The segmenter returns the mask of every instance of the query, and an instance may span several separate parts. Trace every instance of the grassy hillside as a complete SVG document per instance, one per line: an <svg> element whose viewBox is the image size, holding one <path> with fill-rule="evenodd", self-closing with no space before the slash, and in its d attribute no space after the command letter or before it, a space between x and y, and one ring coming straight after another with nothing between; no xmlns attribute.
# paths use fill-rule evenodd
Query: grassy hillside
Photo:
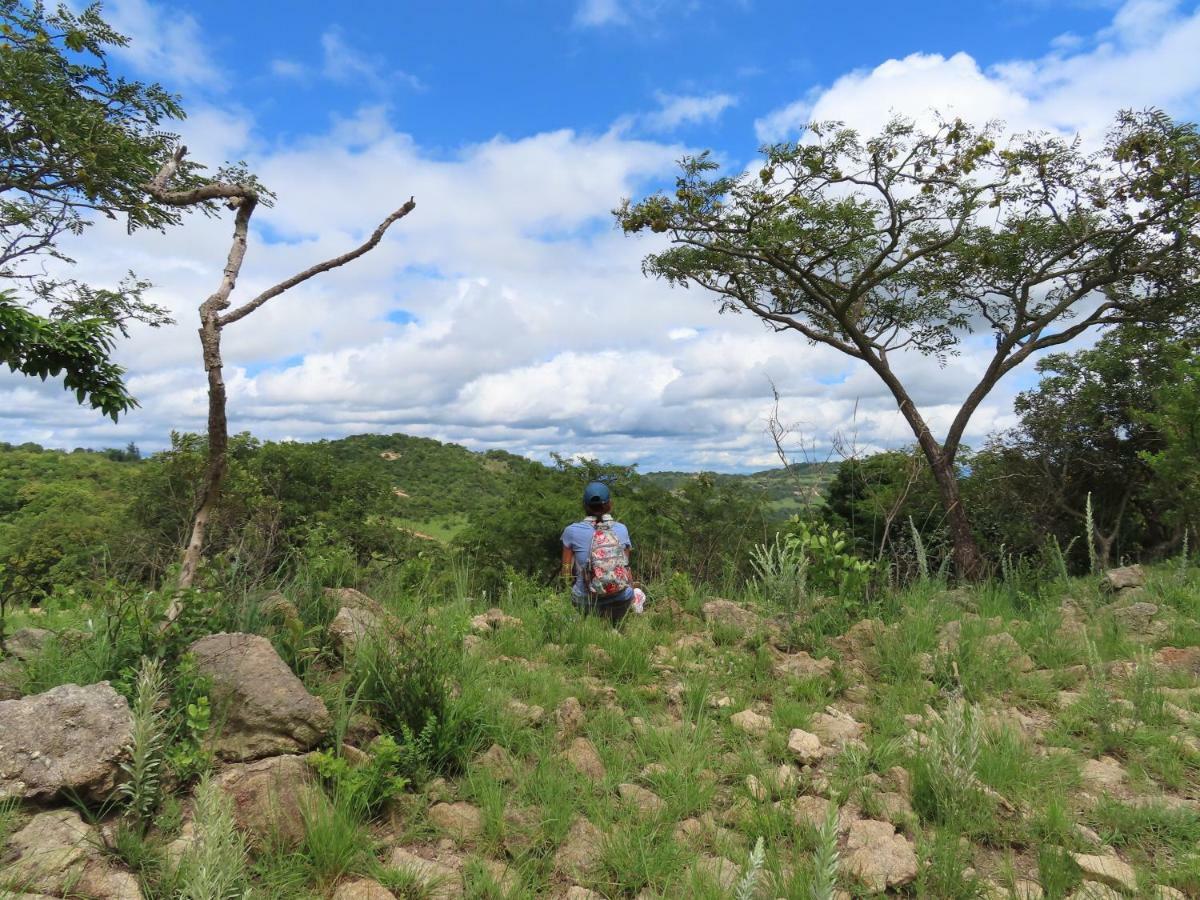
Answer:
<svg viewBox="0 0 1200 900"><path fill-rule="evenodd" d="M487 615L466 571L441 585L383 581L364 586L373 601L303 583L283 585L283 596L231 598L158 647L139 643L136 614L103 604L51 609L17 622L58 631L12 671L23 693L110 678L126 694L140 652L164 653L172 693L160 708L171 738L162 756L173 774L165 795L155 787L139 820L126 794L109 804L111 843L80 821L108 875L133 873L147 898L230 896L273 898L613 898L781 898L900 896L939 898L1171 898L1200 896L1200 623L1200 570L1174 564L1152 571L1146 585L1113 597L1090 578L995 583L957 591L933 581L875 598L868 610L841 599L808 598L791 608L769 605L752 584L728 603L683 583L652 585L650 610L616 630L577 616L559 593L517 583ZM281 807L226 783L224 800L202 776L210 768L233 778L245 768L215 761L198 740L221 729L217 714L197 732L195 709L211 691L180 653L188 641L215 630L259 631L331 713L332 723L311 763L316 788ZM53 847L28 845L49 816L78 815L0 801L0 890L43 894L53 879L30 867ZM330 617L343 601L368 612L372 639L348 648ZM208 816L193 824L183 814L193 790Z"/></svg>

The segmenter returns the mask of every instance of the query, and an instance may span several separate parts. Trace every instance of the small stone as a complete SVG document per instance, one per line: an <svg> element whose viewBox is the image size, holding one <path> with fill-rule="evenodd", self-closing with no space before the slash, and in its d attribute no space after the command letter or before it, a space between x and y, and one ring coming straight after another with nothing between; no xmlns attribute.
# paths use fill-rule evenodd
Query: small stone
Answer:
<svg viewBox="0 0 1200 900"><path fill-rule="evenodd" d="M644 767L640 773L640 777L648 780L665 775L670 771L665 764L658 762L653 762Z"/></svg>
<svg viewBox="0 0 1200 900"><path fill-rule="evenodd" d="M1153 900L1186 900L1186 895L1181 891L1173 887L1160 885L1155 887L1152 894Z"/></svg>
<svg viewBox="0 0 1200 900"><path fill-rule="evenodd" d="M730 892L737 883L741 873L739 866L726 858L722 857L701 856L696 861L692 870L705 880L713 882L725 892Z"/></svg>
<svg viewBox="0 0 1200 900"><path fill-rule="evenodd" d="M618 786L618 792L622 800L637 808L643 815L656 816L665 811L666 807L665 801L651 791L631 783L623 783Z"/></svg>
<svg viewBox="0 0 1200 900"><path fill-rule="evenodd" d="M774 777L774 782L776 790L781 793L789 793L793 791L798 787L799 781L799 776L794 766L787 764L782 764L775 770Z"/></svg>
<svg viewBox="0 0 1200 900"><path fill-rule="evenodd" d="M1169 671L1200 676L1200 645L1186 648L1163 647L1154 654L1155 663L1160 667Z"/></svg>
<svg viewBox="0 0 1200 900"><path fill-rule="evenodd" d="M834 660L826 658L815 659L806 652L801 651L794 654L785 655L777 660L773 667L774 674L780 678L801 678L826 677L830 675L834 666Z"/></svg>
<svg viewBox="0 0 1200 900"><path fill-rule="evenodd" d="M760 737L766 735L771 729L771 720L749 709L747 709L731 716L730 721L735 727L744 732L753 736Z"/></svg>
<svg viewBox="0 0 1200 900"><path fill-rule="evenodd" d="M823 797L805 796L797 797L792 806L793 819L797 825L810 827L815 830L819 830L824 826L833 803Z"/></svg>
<svg viewBox="0 0 1200 900"><path fill-rule="evenodd" d="M508 711L516 718L528 725L537 725L541 723L545 716L545 711L542 706L534 705L528 705L520 701L514 699L509 701L507 705Z"/></svg>
<svg viewBox="0 0 1200 900"><path fill-rule="evenodd" d="M332 895L332 900L396 900L395 895L382 885L373 880L360 878L340 884Z"/></svg>
<svg viewBox="0 0 1200 900"><path fill-rule="evenodd" d="M477 807L465 802L437 803L428 810L428 819L440 829L461 840L470 840L478 837L482 831L483 823L482 813Z"/></svg>
<svg viewBox="0 0 1200 900"><path fill-rule="evenodd" d="M1112 569L1105 573L1101 582L1101 588L1111 593L1144 586L1146 579L1144 570L1140 564Z"/></svg>
<svg viewBox="0 0 1200 900"><path fill-rule="evenodd" d="M895 833L895 828L889 823L873 820L857 820L850 825L847 843L848 854L845 860L845 871L860 881L870 890L878 892L908 884L917 877L917 859L911 843L902 836Z"/></svg>
<svg viewBox="0 0 1200 900"><path fill-rule="evenodd" d="M701 611L704 619L707 623L733 628L746 633L752 633L758 630L761 623L760 617L753 612L726 599L714 598L703 604Z"/></svg>
<svg viewBox="0 0 1200 900"><path fill-rule="evenodd" d="M305 804L309 797L306 792L311 782L311 772L303 758L295 755L284 755L247 763L227 765L214 778L214 783L228 799L238 828L246 834L248 842L252 847L263 847L273 843L291 848L299 845L304 836L304 821ZM314 794L311 799L316 803L318 795Z"/></svg>
<svg viewBox="0 0 1200 900"><path fill-rule="evenodd" d="M522 625L522 620L508 615L498 608L493 608L480 615L474 617L470 624L473 631L478 634L487 634L505 627L517 627Z"/></svg>
<svg viewBox="0 0 1200 900"><path fill-rule="evenodd" d="M366 611L379 618L384 618L387 614L382 604L354 588L325 588L323 594L334 609L347 608Z"/></svg>
<svg viewBox="0 0 1200 900"><path fill-rule="evenodd" d="M420 883L430 900L454 900L463 896L463 887L461 875L457 870L441 863L425 859L405 848L400 847L393 849L389 862L391 868L403 871Z"/></svg>
<svg viewBox="0 0 1200 900"><path fill-rule="evenodd" d="M1028 672L1037 667L1030 656L1026 654L1014 637L1009 632L1001 632L996 634L986 636L980 642L980 650L989 655L993 654L1007 660L1010 668L1017 672Z"/></svg>
<svg viewBox="0 0 1200 900"><path fill-rule="evenodd" d="M573 823L564 841L555 854L554 863L555 870L575 879L583 879L597 867L601 859L603 851L603 834L585 818L577 818Z"/></svg>
<svg viewBox="0 0 1200 900"><path fill-rule="evenodd" d="M591 890L577 885L573 885L567 889L564 900L604 900L603 895Z"/></svg>
<svg viewBox="0 0 1200 900"><path fill-rule="evenodd" d="M1112 757L1104 756L1097 760L1087 760L1083 765L1081 774L1084 784L1090 789L1104 793L1114 792L1128 780L1127 774L1118 761Z"/></svg>
<svg viewBox="0 0 1200 900"><path fill-rule="evenodd" d="M1084 880L1076 891L1069 895L1068 900L1125 900L1124 895L1119 891L1107 885L1097 882Z"/></svg>
<svg viewBox="0 0 1200 900"><path fill-rule="evenodd" d="M812 717L809 727L823 744L841 748L851 742L860 740L865 730L865 726L846 714L832 707L827 707L826 712L817 714Z"/></svg>
<svg viewBox="0 0 1200 900"><path fill-rule="evenodd" d="M1136 892L1137 886L1136 874L1133 868L1114 856L1071 853L1072 857L1084 874L1085 879L1114 887L1130 893Z"/></svg>
<svg viewBox="0 0 1200 900"><path fill-rule="evenodd" d="M746 776L745 785L750 795L757 801L764 802L770 799L770 792L762 782L755 775L751 774Z"/></svg>
<svg viewBox="0 0 1200 900"><path fill-rule="evenodd" d="M820 761L826 755L820 738L816 735L801 729L793 729L789 734L787 749L800 765L810 765Z"/></svg>
<svg viewBox="0 0 1200 900"><path fill-rule="evenodd" d="M557 708L555 714L557 727L556 738L561 744L575 736L584 726L586 719L582 705L578 699L572 696L564 699Z"/></svg>
<svg viewBox="0 0 1200 900"><path fill-rule="evenodd" d="M333 644L344 657L352 656L360 644L370 636L378 634L381 627L380 619L372 613L364 609L343 607L338 612L328 626L328 633Z"/></svg>
<svg viewBox="0 0 1200 900"><path fill-rule="evenodd" d="M606 771L602 761L593 744L587 738L579 737L574 740L563 753L562 757L579 772L594 781L601 781L605 777Z"/></svg>
<svg viewBox="0 0 1200 900"><path fill-rule="evenodd" d="M478 756L475 761L479 767L489 772L493 777L502 782L512 782L516 776L516 767L511 757L505 749L496 744L492 744L489 749Z"/></svg>

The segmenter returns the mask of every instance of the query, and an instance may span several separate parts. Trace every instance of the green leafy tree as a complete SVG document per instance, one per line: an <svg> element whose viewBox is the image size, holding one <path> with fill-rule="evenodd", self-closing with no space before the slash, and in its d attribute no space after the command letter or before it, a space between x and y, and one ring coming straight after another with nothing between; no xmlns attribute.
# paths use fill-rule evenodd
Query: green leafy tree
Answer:
<svg viewBox="0 0 1200 900"><path fill-rule="evenodd" d="M684 159L675 192L624 203L615 213L627 234L646 230L667 235L673 246L645 257L644 271L678 286L698 285L718 296L723 311L750 312L776 331L789 331L866 363L890 391L921 448L937 485L959 575L972 579L983 574L983 561L961 494L956 461L969 419L1000 379L1034 355L1106 324L1171 320L1193 302L1200 249L1195 228L1200 212L1200 138L1194 128L1153 112L1120 114L1102 150L1087 154L1079 142L1041 134L1006 137L997 126L975 127L958 120L927 130L899 117L870 139L837 123L813 125L801 141L768 146L760 170L723 176L709 154ZM894 363L896 354L908 351L943 359L958 352L969 335L990 333L994 349L942 438L936 438Z"/></svg>
<svg viewBox="0 0 1200 900"><path fill-rule="evenodd" d="M1186 533L1194 539L1200 532L1200 353L1194 345L1176 349L1171 375L1155 392L1156 409L1141 416L1147 424L1156 429L1161 437L1161 447L1153 451L1144 451L1140 454L1155 476L1152 488L1154 499L1165 502L1167 520L1173 531L1173 540L1178 543Z"/></svg>
<svg viewBox="0 0 1200 900"><path fill-rule="evenodd" d="M164 310L143 299L147 284L131 276L113 290L94 289L73 279L48 276L46 262L57 261L59 271L71 263L62 241L83 233L96 215L125 218L129 229L160 229L179 221L180 210L155 202L143 189L178 145L176 136L162 129L163 123L184 117L176 97L158 85L126 80L110 71L106 53L129 42L103 21L98 3L76 12L63 3L50 11L42 2L0 0L0 280L14 286L0 299L0 359L14 370L44 378L65 373L65 386L113 418L136 405L122 383L123 370L109 361L114 341L131 320L156 325L169 321ZM196 183L196 166L188 166L181 178ZM35 316L36 304L48 308Z"/></svg>
<svg viewBox="0 0 1200 900"><path fill-rule="evenodd" d="M1161 448L1160 416L1145 416L1156 408L1159 391L1173 380L1174 334L1126 326L1106 333L1094 347L1068 354L1053 354L1039 361L1036 368L1042 378L1036 388L1019 394L1014 405L1021 425L995 438L975 460L974 491L981 505L993 508L1002 519L1034 523L1041 534L1055 534L1064 542L1084 533L1089 495L1093 512L1091 538L1102 566L1107 566L1121 550L1136 551L1152 545L1163 538L1162 522L1149 493L1154 474L1143 457ZM1010 550L1019 549L1020 542L1001 533L989 537L1006 542Z"/></svg>

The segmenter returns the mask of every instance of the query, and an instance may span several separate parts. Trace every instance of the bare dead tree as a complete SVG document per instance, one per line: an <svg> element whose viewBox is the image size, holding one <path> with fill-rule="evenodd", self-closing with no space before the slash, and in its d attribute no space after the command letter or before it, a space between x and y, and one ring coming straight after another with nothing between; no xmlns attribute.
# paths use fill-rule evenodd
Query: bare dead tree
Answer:
<svg viewBox="0 0 1200 900"><path fill-rule="evenodd" d="M770 380L773 402L772 410L768 415L766 430L772 441L777 456L786 473L792 476L796 486L795 493L807 513L820 496L825 473L831 463L834 452L832 446L823 459L819 457L816 438L806 438L800 422L784 423L780 414L781 399L777 386ZM816 476L812 482L806 484L799 472L800 464L807 465ZM786 448L789 441L797 444L802 463L798 463L793 457L795 452Z"/></svg>
<svg viewBox="0 0 1200 900"><path fill-rule="evenodd" d="M244 318L274 298L318 275L347 264L375 248L390 226L413 210L416 204L412 198L386 217L362 244L348 252L316 264L278 283L231 310L231 298L245 259L250 221L257 206L269 196L252 177L216 180L182 190L171 190L171 183L186 155L186 147L180 147L144 189L153 199L167 206L212 208L214 203L222 203L235 212L233 234L221 280L216 289L199 307L200 322L199 335L208 385L207 461L193 516L190 536L184 552L177 586L181 591L192 586L202 556L207 525L219 498L227 466L228 434L226 390L222 372L221 337L224 328ZM173 621L181 610L178 595L167 614L167 621Z"/></svg>

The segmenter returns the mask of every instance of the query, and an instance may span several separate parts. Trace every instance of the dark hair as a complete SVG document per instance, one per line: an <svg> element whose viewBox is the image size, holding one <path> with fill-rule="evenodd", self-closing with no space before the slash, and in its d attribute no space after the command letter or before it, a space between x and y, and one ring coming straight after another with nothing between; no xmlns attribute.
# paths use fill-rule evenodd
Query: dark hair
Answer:
<svg viewBox="0 0 1200 900"><path fill-rule="evenodd" d="M597 503L585 504L584 508L587 516L601 516L610 513L612 508L612 503L611 499L602 503Z"/></svg>

